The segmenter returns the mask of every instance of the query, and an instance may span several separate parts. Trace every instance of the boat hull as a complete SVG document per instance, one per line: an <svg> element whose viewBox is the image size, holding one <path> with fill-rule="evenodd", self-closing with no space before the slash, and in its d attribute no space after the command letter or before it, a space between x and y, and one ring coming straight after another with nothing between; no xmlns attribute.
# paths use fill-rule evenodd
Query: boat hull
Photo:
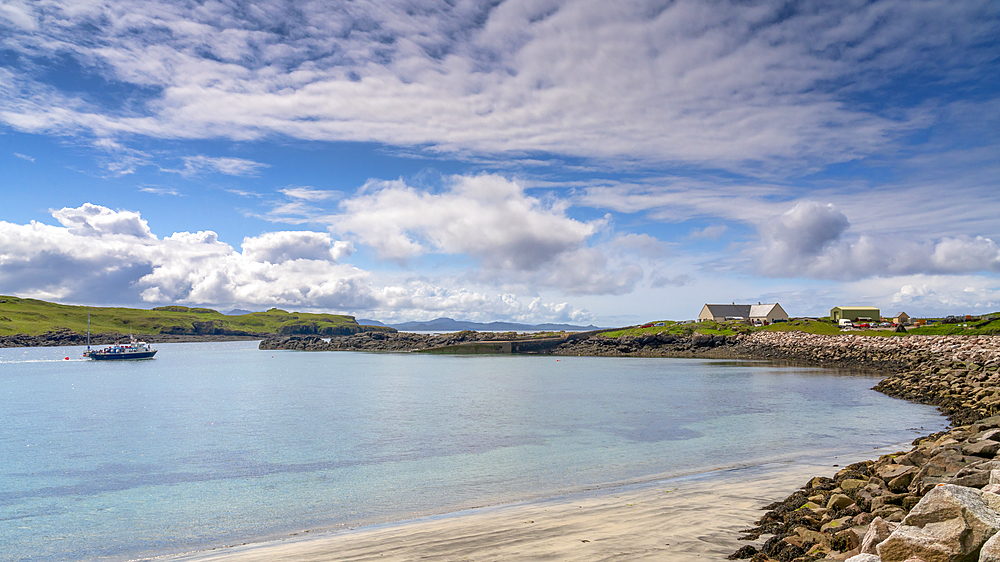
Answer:
<svg viewBox="0 0 1000 562"><path fill-rule="evenodd" d="M151 359L155 355L158 350L152 350L150 351L145 351L121 353L113 353L91 352L88 357L93 360L128 360Z"/></svg>

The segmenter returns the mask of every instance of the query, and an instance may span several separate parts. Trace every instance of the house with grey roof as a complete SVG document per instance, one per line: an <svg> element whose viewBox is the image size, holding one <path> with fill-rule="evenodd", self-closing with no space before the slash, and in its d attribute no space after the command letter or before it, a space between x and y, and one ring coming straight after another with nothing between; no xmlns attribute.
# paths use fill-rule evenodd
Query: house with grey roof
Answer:
<svg viewBox="0 0 1000 562"><path fill-rule="evenodd" d="M748 319L750 315L751 305L733 304L705 304L698 318L700 322L708 320L721 321L737 319Z"/></svg>

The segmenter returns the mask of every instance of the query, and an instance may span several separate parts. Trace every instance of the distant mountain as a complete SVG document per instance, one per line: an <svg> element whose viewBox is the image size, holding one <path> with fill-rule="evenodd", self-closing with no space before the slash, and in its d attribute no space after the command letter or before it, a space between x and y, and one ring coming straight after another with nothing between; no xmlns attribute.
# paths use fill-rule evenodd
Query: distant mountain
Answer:
<svg viewBox="0 0 1000 562"><path fill-rule="evenodd" d="M425 322L408 322L389 325L397 330L410 332L419 331L437 331L446 332L468 330L483 332L534 331L585 331L601 329L595 326L581 326L566 324L554 324L550 323L535 325L505 322L477 323L479 322L459 321L448 318L440 318ZM369 325L370 320L359 320L358 323L362 325Z"/></svg>
<svg viewBox="0 0 1000 562"><path fill-rule="evenodd" d="M376 320L368 319L357 319L357 324L364 326L388 326L388 325Z"/></svg>
<svg viewBox="0 0 1000 562"><path fill-rule="evenodd" d="M235 316L243 315L252 313L252 311L241 309L234 309L229 311L224 313L224 314L228 315Z"/></svg>

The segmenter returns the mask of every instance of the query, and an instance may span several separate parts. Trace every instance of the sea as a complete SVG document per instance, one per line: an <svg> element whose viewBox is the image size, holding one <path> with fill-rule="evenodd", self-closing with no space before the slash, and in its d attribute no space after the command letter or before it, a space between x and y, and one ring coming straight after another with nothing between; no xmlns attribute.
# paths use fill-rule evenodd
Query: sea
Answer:
<svg viewBox="0 0 1000 562"><path fill-rule="evenodd" d="M759 362L693 359L520 356L454 356L388 353L261 351L255 342L159 344L155 360L101 363L82 359L82 347L0 349L0 560L133 560L278 538L309 530L333 530L448 513L473 508L808 457L827 457L901 443L947 427L936 409L893 399L871 390L879 375Z"/></svg>

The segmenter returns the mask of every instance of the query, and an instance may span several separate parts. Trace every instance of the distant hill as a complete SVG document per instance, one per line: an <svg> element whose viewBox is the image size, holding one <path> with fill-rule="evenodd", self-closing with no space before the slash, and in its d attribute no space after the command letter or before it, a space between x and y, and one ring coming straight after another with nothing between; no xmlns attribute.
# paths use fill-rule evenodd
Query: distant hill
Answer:
<svg viewBox="0 0 1000 562"><path fill-rule="evenodd" d="M439 318L425 322L407 322L388 325L398 330L410 332L419 331L439 331L444 332L470 330L482 332L535 331L587 331L601 329L595 326L582 326L566 324L556 324L552 323L533 325L505 322L498 322L482 323L466 321L460 321L448 318ZM358 323L364 325L373 321L367 320L362 320Z"/></svg>
<svg viewBox="0 0 1000 562"><path fill-rule="evenodd" d="M22 334L35 336L50 331L68 330L84 335L88 328L88 314L92 333L195 335L220 335L251 336L275 334L312 334L324 336L347 335L370 331L395 331L390 328L377 326L367 327L359 325L352 316L290 312L275 308L262 312L255 312L238 315L227 315L209 308L192 308L177 305L161 306L149 310L115 307L93 307L65 305L33 299L0 295L0 336Z"/></svg>
<svg viewBox="0 0 1000 562"><path fill-rule="evenodd" d="M368 319L357 319L357 324L365 326L389 326L382 322L376 320Z"/></svg>

